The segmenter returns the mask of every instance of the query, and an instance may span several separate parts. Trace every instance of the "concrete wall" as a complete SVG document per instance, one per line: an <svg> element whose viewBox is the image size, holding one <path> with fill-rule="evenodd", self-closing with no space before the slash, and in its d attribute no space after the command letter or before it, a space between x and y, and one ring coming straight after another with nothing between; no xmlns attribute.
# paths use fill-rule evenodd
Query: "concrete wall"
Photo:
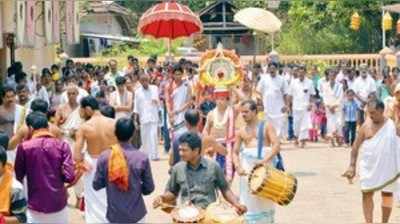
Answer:
<svg viewBox="0 0 400 224"><path fill-rule="evenodd" d="M120 25L116 19L112 14L93 14L82 17L80 23L80 32L83 33L106 34L119 35L120 35L124 34L123 33Z"/></svg>

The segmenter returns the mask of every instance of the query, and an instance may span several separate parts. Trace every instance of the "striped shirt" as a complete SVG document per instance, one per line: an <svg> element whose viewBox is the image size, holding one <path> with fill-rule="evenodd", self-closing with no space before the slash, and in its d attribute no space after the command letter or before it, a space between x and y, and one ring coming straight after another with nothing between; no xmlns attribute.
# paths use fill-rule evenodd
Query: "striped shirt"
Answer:
<svg viewBox="0 0 400 224"><path fill-rule="evenodd" d="M344 116L345 121L348 122L353 122L357 121L357 116L358 106L355 100L351 100L353 101L346 101L343 108Z"/></svg>
<svg viewBox="0 0 400 224"><path fill-rule="evenodd" d="M16 217L20 223L25 223L27 220L26 216L27 204L22 184L19 182L14 178L13 179L11 187L11 194L10 211L11 215Z"/></svg>

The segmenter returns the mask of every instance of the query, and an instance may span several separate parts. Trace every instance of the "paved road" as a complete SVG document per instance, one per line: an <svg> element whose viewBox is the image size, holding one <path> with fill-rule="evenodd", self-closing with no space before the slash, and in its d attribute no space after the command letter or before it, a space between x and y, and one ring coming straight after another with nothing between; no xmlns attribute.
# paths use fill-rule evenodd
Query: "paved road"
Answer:
<svg viewBox="0 0 400 224"><path fill-rule="evenodd" d="M297 193L295 199L289 206L285 207L276 206L276 223L359 223L363 222L363 217L361 203L361 195L357 181L351 186L341 176L347 167L349 160L349 149L339 148L333 149L322 143L317 144L309 144L306 149L294 149L291 144L284 144L283 155L287 171L293 173L297 176L299 184ZM157 162L152 162L152 169L156 184L156 189L153 194L145 198L146 204L149 212L145 223L170 223L170 217L161 211L152 209L151 204L153 198L160 194L163 190L166 184L168 177L167 172L168 168L165 155L162 160ZM378 193L375 197L375 210L374 217L376 222L380 222L380 200ZM81 214L74 209L70 209L71 215L72 223L84 223ZM400 208L395 207L392 214L391 222L400 223ZM234 192L238 192L238 186L236 180L233 186Z"/></svg>

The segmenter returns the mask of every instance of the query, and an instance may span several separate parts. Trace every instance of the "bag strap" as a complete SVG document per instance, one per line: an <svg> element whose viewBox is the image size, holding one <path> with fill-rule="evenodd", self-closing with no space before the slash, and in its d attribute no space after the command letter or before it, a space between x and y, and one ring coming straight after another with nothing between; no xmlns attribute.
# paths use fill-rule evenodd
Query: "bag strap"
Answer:
<svg viewBox="0 0 400 224"><path fill-rule="evenodd" d="M264 144L264 133L265 121L261 121L258 125L257 136L257 157L258 159L262 159L262 151Z"/></svg>

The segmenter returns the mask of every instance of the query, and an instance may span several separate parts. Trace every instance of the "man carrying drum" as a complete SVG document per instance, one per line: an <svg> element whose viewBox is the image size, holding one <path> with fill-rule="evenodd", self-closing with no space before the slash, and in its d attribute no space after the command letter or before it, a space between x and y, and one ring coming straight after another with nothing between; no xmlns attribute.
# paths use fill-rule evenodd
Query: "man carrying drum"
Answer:
<svg viewBox="0 0 400 224"><path fill-rule="evenodd" d="M204 209L210 204L217 200L217 190L220 190L224 199L230 203L236 210L238 214L244 214L247 210L246 206L240 204L238 200L230 188L228 183L225 178L222 168L214 161L206 158L201 155L202 143L200 136L198 134L191 132L186 132L179 137L179 148L182 161L177 164L172 168L171 175L164 194L156 198L152 205L156 208L168 202L174 202L179 195L181 199L181 202L191 204L199 208Z"/></svg>
<svg viewBox="0 0 400 224"><path fill-rule="evenodd" d="M261 164L264 165L271 165L276 162L277 158L276 158L280 150L280 143L274 128L271 124L265 124L264 122L260 122L257 117L257 105L255 101L251 100L248 100L241 103L241 111L245 126L238 131L236 135L233 158L236 169L241 177L240 180L240 202L247 206L248 210L245 216L247 222L259 224L272 223L274 222L274 217L275 209L272 201L264 198L261 198L252 194L248 186L248 180L247 176L255 165ZM271 144L271 147L264 147Z"/></svg>

